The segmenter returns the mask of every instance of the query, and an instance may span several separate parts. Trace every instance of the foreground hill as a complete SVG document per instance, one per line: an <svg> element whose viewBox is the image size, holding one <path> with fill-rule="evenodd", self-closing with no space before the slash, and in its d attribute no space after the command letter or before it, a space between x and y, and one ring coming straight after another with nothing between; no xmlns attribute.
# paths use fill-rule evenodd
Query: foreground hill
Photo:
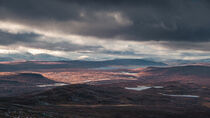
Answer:
<svg viewBox="0 0 210 118"><path fill-rule="evenodd" d="M209 88L202 88L199 86L192 86L187 84L175 83L165 83L164 88L160 89L151 88L147 90L141 91L127 90L121 86L115 87L114 88L115 84L111 85L114 87L105 86L87 85L71 85L55 88L48 91L44 92L34 95L28 95L19 97L7 98L0 98L0 116L5 117L5 115L16 117L20 116L23 117L58 118L113 118L128 118L132 117L143 118L203 118L209 118L210 112L209 99L210 97L208 93ZM166 96L159 93L170 94L195 94L201 96L197 98L174 97Z"/></svg>
<svg viewBox="0 0 210 118"><path fill-rule="evenodd" d="M27 73L17 73L19 74L11 73L7 73L4 75L0 75L0 97L11 96L18 96L24 94L33 92L38 91L36 92L46 90L46 88L42 88L36 86L38 85L48 84L52 84L56 83L55 81L51 80L48 79L39 74Z"/></svg>

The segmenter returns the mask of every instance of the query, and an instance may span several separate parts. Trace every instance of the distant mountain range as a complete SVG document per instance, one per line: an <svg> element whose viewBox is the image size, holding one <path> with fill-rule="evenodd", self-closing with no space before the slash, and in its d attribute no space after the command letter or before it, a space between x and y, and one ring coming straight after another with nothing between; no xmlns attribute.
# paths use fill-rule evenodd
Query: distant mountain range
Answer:
<svg viewBox="0 0 210 118"><path fill-rule="evenodd" d="M0 71L10 71L27 70L31 70L48 69L59 69L78 68L98 68L102 67L119 66L136 66L140 67L151 66L164 66L168 65L161 62L157 62L140 59L114 59L116 60L98 61L84 61L80 60L62 61L57 61L53 63L55 64L50 64L54 61L29 61L16 63L12 62L10 62L14 64L0 64Z"/></svg>
<svg viewBox="0 0 210 118"><path fill-rule="evenodd" d="M14 59L9 57L0 57L0 61L14 61Z"/></svg>
<svg viewBox="0 0 210 118"><path fill-rule="evenodd" d="M98 61L89 59L79 60L72 60L68 58L47 54L41 53L43 54L38 54L24 53L19 54L19 53L14 54L10 53L12 54L1 54L0 57L0 62L9 61L67 61L65 62L69 61L75 64L72 65L74 65L80 63L88 65L96 64L97 66L118 65L134 65L147 66L151 66L156 65L154 66L172 65L180 65L187 64L204 63L210 63L210 59L204 59L192 60L174 59L168 59L164 60L160 58L154 58L136 59L116 59L112 60Z"/></svg>
<svg viewBox="0 0 210 118"><path fill-rule="evenodd" d="M108 66L130 66L128 65L133 66L163 66L167 65L167 64L160 62L151 61L142 59L116 59L112 60L98 61L84 61L80 60L68 61L69 62L78 65L76 64L80 65L81 63L81 65L85 64L85 65L101 67Z"/></svg>
<svg viewBox="0 0 210 118"><path fill-rule="evenodd" d="M38 54L34 55L30 53L23 53L21 54L4 54L0 55L0 61L16 61L20 60L31 61L33 60L38 61L62 61L66 60L64 61L71 60L63 57L55 56L47 54Z"/></svg>
<svg viewBox="0 0 210 118"><path fill-rule="evenodd" d="M170 59L172 60L163 61L166 63L170 65L177 65L190 64L203 63L210 63L210 59L204 59L192 60L188 60L174 59Z"/></svg>
<svg viewBox="0 0 210 118"><path fill-rule="evenodd" d="M208 59L201 59L191 60L177 59L169 59L155 58L143 58L146 60L154 61L166 63L166 64L174 66L177 65L190 64L205 63L210 63L210 59L206 58Z"/></svg>

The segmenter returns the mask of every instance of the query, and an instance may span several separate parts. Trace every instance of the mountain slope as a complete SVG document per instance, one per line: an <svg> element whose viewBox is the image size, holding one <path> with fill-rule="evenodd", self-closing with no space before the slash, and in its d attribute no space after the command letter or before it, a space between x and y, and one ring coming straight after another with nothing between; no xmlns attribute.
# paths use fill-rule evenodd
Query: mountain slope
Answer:
<svg viewBox="0 0 210 118"><path fill-rule="evenodd" d="M162 82L175 81L179 81L183 83L192 83L200 85L206 85L210 86L210 66L196 65L188 65L186 66L165 67L151 67L139 72L139 78L141 81L141 78L150 78L148 79L143 79L146 81L155 83L156 82Z"/></svg>
<svg viewBox="0 0 210 118"><path fill-rule="evenodd" d="M37 87L37 85L48 84L52 84L57 82L48 79L39 74L27 73L18 73L20 74L3 75L0 76L0 97L9 96L14 96L18 95L18 96L22 94L29 93L36 91L39 91L47 89L45 88L41 88Z"/></svg>

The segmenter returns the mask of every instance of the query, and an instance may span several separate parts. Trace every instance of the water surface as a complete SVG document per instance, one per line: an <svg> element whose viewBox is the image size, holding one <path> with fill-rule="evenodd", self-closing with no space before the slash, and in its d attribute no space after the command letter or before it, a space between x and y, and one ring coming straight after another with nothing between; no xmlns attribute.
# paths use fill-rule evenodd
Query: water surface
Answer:
<svg viewBox="0 0 210 118"><path fill-rule="evenodd" d="M37 87L55 87L68 85L69 84L61 83L57 83L53 84L47 84L37 85Z"/></svg>

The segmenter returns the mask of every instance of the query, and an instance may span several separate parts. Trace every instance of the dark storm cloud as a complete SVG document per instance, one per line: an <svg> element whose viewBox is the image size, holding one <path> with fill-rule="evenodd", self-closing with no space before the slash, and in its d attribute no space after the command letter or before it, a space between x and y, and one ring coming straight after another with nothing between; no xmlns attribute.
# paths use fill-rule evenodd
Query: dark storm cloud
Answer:
<svg viewBox="0 0 210 118"><path fill-rule="evenodd" d="M35 42L35 40L39 35L31 33L17 34L13 34L1 31L0 32L0 45L10 45L18 43L31 43Z"/></svg>
<svg viewBox="0 0 210 118"><path fill-rule="evenodd" d="M14 34L1 31L0 32L0 45L9 46L22 46L34 48L41 49L53 50L68 51L72 51L87 50L91 51L92 50L96 50L102 48L99 46L87 46L72 44L68 42L63 41L57 42L49 42L42 40L38 40L40 36L40 35L32 33L28 33Z"/></svg>
<svg viewBox="0 0 210 118"><path fill-rule="evenodd" d="M68 42L55 42L57 43L49 42L42 41L38 41L34 43L21 44L27 47L38 48L50 50L68 51L90 51L97 50L101 48L100 46L88 46L80 45L72 44Z"/></svg>
<svg viewBox="0 0 210 118"><path fill-rule="evenodd" d="M158 44L160 44L171 49L176 50L174 51L179 50L196 50L209 51L210 49L210 42L177 42L173 41L171 42L162 42Z"/></svg>
<svg viewBox="0 0 210 118"><path fill-rule="evenodd" d="M157 41L182 42L206 42L210 41L210 2L207 0L0 0L0 20L11 20L31 26L48 29L49 22L56 22L55 28L67 34L74 34L86 36L92 36L100 38L108 38L113 39L117 37L125 40L148 41L153 40ZM179 47L174 43L169 43L171 45ZM121 13L116 17L115 18L116 13ZM193 46L188 48L194 48ZM204 50L210 50L205 48Z"/></svg>

